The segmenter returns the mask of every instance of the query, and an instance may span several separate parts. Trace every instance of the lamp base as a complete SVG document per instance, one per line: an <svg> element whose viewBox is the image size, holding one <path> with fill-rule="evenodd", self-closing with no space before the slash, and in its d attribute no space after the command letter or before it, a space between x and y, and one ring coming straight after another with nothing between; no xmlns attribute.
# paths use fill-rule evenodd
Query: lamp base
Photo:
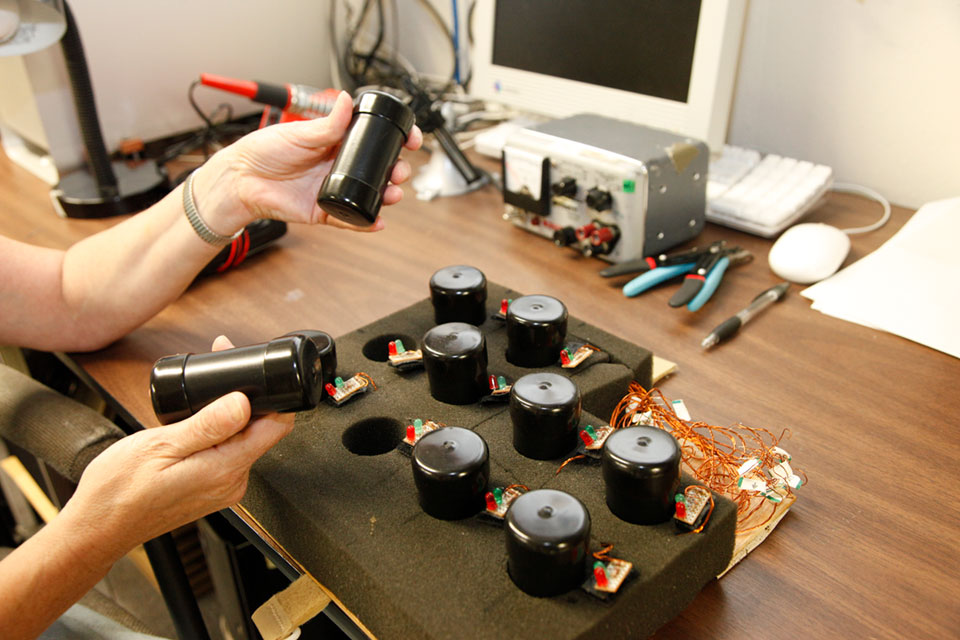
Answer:
<svg viewBox="0 0 960 640"><path fill-rule="evenodd" d="M113 162L112 167L117 179L118 188L117 193L111 196L103 196L93 175L85 168L64 175L57 186L50 192L54 206L61 217L78 218L101 218L139 212L160 199L170 191L169 177L151 159L131 168L125 162Z"/></svg>

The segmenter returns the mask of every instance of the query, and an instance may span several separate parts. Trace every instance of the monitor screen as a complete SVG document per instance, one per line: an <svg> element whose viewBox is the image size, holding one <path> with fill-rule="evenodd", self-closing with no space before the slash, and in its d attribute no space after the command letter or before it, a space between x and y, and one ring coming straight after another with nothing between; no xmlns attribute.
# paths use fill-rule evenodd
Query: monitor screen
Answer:
<svg viewBox="0 0 960 640"><path fill-rule="evenodd" d="M472 95L537 114L555 117L592 113L668 130L708 142L711 149L718 150L725 140L746 4L743 0L477 0L474 18L473 78L469 88Z"/></svg>
<svg viewBox="0 0 960 640"><path fill-rule="evenodd" d="M492 61L496 65L687 103L701 2L672 0L641 3L631 0L588 2L581 0L499 0L496 4ZM597 27L584 29L584 9L589 9L590 22Z"/></svg>

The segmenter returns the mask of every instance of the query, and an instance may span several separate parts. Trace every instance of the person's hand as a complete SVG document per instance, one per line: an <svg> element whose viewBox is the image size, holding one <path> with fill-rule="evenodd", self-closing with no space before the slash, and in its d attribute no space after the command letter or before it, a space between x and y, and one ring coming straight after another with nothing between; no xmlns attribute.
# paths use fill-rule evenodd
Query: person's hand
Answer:
<svg viewBox="0 0 960 640"><path fill-rule="evenodd" d="M330 114L323 118L277 124L255 131L213 156L197 175L194 182L194 190L199 209L205 217L212 216L215 205L225 220L218 227L208 220L214 230L226 233L259 218L272 218L290 222L319 223L365 231L376 231L384 227L380 218L370 227L356 227L329 216L316 203L317 196L351 120L353 104L348 94L341 91ZM412 173L409 164L400 158L395 165L383 197L384 205L394 204L402 198L402 191L397 185L405 181ZM417 150L422 142L422 132L414 125L405 144L406 149Z"/></svg>
<svg viewBox="0 0 960 640"><path fill-rule="evenodd" d="M245 493L251 465L293 429L293 414L273 414L250 421L250 403L242 393L234 392L223 397L181 422L142 431L126 437L108 448L88 465L73 496L62 513L73 520L79 531L109 532L102 538L113 546L118 556L140 543L215 511L237 503ZM221 336L214 343L214 351L233 346Z"/></svg>

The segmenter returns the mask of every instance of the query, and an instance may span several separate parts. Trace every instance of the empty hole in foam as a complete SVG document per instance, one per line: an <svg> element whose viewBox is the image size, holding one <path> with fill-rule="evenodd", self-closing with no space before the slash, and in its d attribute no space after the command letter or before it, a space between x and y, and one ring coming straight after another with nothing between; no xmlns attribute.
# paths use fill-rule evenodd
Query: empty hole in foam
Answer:
<svg viewBox="0 0 960 640"><path fill-rule="evenodd" d="M342 442L346 449L357 455L371 456L380 455L393 451L404 437L404 426L398 421L389 417L372 417L360 421L353 424L345 430L342 436Z"/></svg>
<svg viewBox="0 0 960 640"><path fill-rule="evenodd" d="M412 350L416 349L416 340L409 335L396 333L382 334L367 341L362 348L362 353L367 359L379 362L388 362L388 346L390 342L398 339L402 341L403 345L406 350Z"/></svg>

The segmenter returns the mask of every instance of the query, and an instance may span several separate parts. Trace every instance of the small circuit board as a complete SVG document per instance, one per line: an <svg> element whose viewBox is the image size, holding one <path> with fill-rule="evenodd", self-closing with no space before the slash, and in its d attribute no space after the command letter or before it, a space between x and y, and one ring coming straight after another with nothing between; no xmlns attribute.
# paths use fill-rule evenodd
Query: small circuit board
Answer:
<svg viewBox="0 0 960 640"><path fill-rule="evenodd" d="M492 315L491 317L496 320L505 321L510 303L512 303L512 299L505 298L501 300L500 306L498 312Z"/></svg>
<svg viewBox="0 0 960 640"><path fill-rule="evenodd" d="M592 452L597 453L601 451L607 438L614 432L614 428L608 425L595 427L591 425L587 425L579 431L579 435L586 453Z"/></svg>
<svg viewBox="0 0 960 640"><path fill-rule="evenodd" d="M578 367L592 355L601 351L597 348L585 343L568 343L560 353L560 359L561 367L567 369L573 369Z"/></svg>
<svg viewBox="0 0 960 640"><path fill-rule="evenodd" d="M426 434L443 427L443 424L430 420L423 420L419 418L413 420L407 425L405 437L402 442L412 447Z"/></svg>
<svg viewBox="0 0 960 640"><path fill-rule="evenodd" d="M509 396L512 386L504 376L489 375L489 381L490 395L495 397L504 396Z"/></svg>
<svg viewBox="0 0 960 640"><path fill-rule="evenodd" d="M340 377L336 378L333 383L327 383L324 387L329 399L334 405L339 406L356 396L376 388L373 382L367 374L360 372L351 377L346 380Z"/></svg>
<svg viewBox="0 0 960 640"><path fill-rule="evenodd" d="M512 485L505 488L495 487L486 493L485 497L486 505L485 515L491 516L499 520L503 520L511 503L524 492L524 488L516 485Z"/></svg>
<svg viewBox="0 0 960 640"><path fill-rule="evenodd" d="M633 564L627 561L614 558L609 558L605 561L598 560L594 563L593 570L593 588L600 592L612 594L616 593L630 574L633 568Z"/></svg>
<svg viewBox="0 0 960 640"><path fill-rule="evenodd" d="M388 364L400 371L404 371L417 368L423 367L423 356L422 351L418 349L412 350L407 350L400 339L388 342Z"/></svg>
<svg viewBox="0 0 960 640"><path fill-rule="evenodd" d="M697 485L689 485L682 493L678 493L675 498L675 508L674 521L678 529L685 531L698 531L709 516L713 504L712 495L707 488Z"/></svg>

